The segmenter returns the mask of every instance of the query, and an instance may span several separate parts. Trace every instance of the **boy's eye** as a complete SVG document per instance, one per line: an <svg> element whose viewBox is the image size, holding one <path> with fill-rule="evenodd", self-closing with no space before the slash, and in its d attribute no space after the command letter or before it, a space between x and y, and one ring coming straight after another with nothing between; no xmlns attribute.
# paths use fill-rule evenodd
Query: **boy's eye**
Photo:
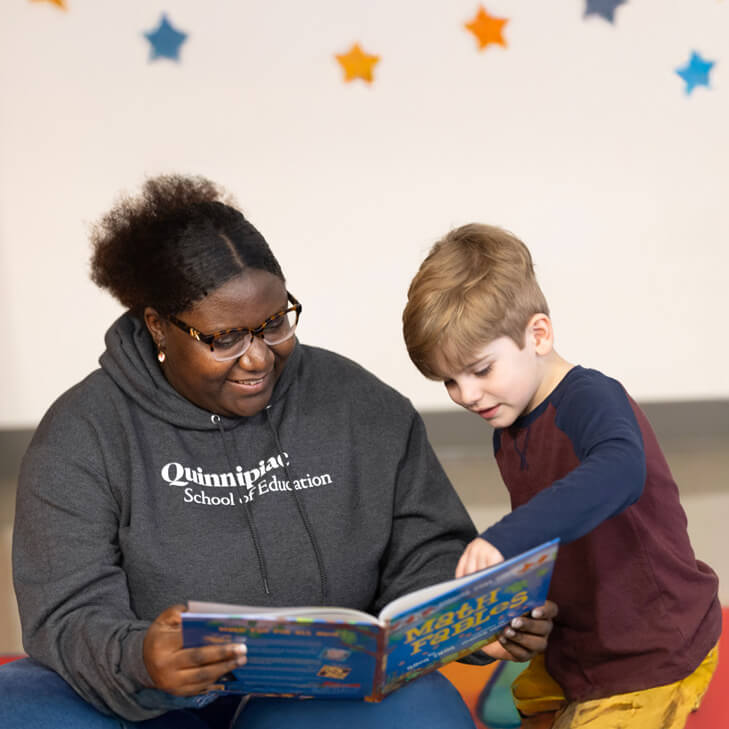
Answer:
<svg viewBox="0 0 729 729"><path fill-rule="evenodd" d="M475 372L475 376L482 377L488 375L491 370L491 365L489 365Z"/></svg>

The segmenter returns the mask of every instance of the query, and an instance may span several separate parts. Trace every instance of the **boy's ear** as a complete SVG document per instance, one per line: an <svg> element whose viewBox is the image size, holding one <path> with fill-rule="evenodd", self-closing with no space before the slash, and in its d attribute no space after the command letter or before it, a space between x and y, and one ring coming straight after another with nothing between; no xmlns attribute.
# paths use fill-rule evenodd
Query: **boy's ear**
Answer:
<svg viewBox="0 0 729 729"><path fill-rule="evenodd" d="M536 353L543 356L548 354L553 350L554 340L552 324L549 316L543 313L539 313L532 316L527 325L527 338L531 338L535 348Z"/></svg>

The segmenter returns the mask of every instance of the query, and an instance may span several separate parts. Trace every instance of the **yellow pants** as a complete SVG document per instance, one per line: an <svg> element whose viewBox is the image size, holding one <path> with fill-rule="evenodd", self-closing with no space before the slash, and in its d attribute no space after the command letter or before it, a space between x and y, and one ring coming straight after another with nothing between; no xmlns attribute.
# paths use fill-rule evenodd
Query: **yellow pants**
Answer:
<svg viewBox="0 0 729 729"><path fill-rule="evenodd" d="M615 695L600 699L578 702L568 702L559 686L546 671L543 655L537 656L512 684L512 690L516 706L525 718L522 725L523 729L583 729L621 729L626 726L638 729L683 729L689 713L698 708L710 682L718 661L718 649L716 645L692 674L675 683L639 691Z"/></svg>

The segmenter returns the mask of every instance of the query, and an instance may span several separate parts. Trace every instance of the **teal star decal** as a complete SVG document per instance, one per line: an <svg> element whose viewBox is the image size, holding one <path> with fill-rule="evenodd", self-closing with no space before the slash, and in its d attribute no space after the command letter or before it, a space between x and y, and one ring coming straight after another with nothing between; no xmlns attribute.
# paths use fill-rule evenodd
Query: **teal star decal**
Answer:
<svg viewBox="0 0 729 729"><path fill-rule="evenodd" d="M699 53L692 51L690 60L685 66L678 68L675 72L686 82L685 93L690 94L696 86L704 86L709 87L709 74L715 62L703 59Z"/></svg>
<svg viewBox="0 0 729 729"><path fill-rule="evenodd" d="M150 43L150 52L149 61L153 61L159 58L167 58L172 60L179 61L180 48L187 38L187 34L181 32L175 29L169 22L166 15L163 12L158 28L153 31L145 32L144 35Z"/></svg>
<svg viewBox="0 0 729 729"><path fill-rule="evenodd" d="M585 17L594 14L599 15L611 23L614 23L614 14L617 7L628 0L586 0Z"/></svg>

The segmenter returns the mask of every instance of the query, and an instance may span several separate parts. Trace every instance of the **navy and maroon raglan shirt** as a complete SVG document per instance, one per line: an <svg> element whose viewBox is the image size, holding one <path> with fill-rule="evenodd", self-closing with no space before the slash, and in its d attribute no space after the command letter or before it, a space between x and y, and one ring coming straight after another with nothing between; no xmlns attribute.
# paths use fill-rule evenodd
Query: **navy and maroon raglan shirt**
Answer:
<svg viewBox="0 0 729 729"><path fill-rule="evenodd" d="M691 674L718 640L721 630L721 608L717 597L718 579L710 567L696 559L687 534L685 514L680 504L678 489L648 420L620 383L595 370L574 366L543 403L508 427L494 432L494 453L510 495L513 511L481 535L507 558L557 536L562 540L549 596L561 609L546 651L546 667L570 700L587 700L668 684Z"/></svg>

